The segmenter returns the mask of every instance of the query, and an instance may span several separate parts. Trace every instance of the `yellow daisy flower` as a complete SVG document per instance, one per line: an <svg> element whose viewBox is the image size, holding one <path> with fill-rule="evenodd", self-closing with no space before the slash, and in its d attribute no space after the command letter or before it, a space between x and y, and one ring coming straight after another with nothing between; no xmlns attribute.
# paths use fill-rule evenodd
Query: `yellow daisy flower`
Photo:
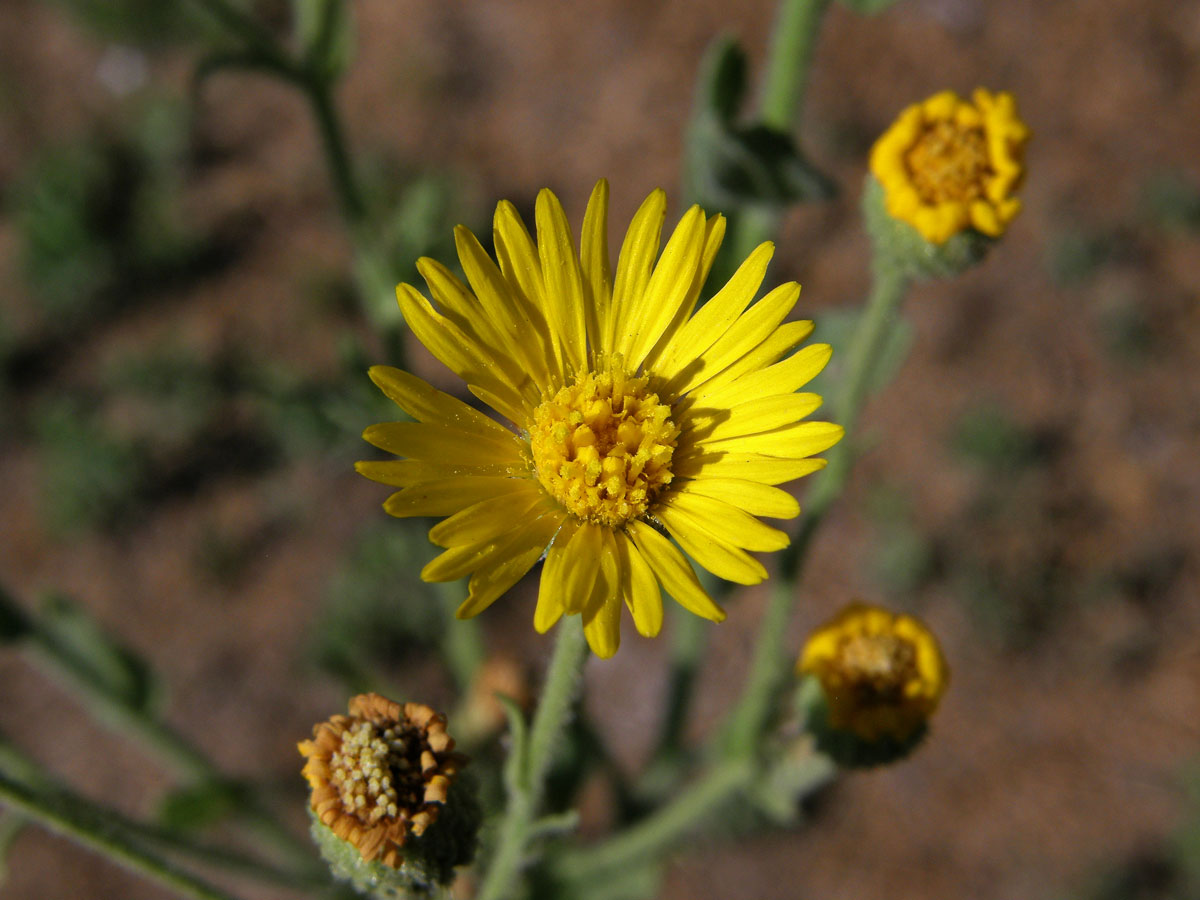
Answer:
<svg viewBox="0 0 1200 900"><path fill-rule="evenodd" d="M608 184L601 180L588 201L578 254L560 201L547 189L536 201L536 241L509 201L499 203L494 220L495 262L466 227L455 229L457 249L468 285L431 258L417 263L437 306L407 283L397 288L400 307L415 336L513 429L395 367L373 367L370 376L415 421L373 425L363 434L367 442L405 459L358 463L359 473L399 489L384 506L394 516L449 516L429 531L430 540L447 549L421 571L425 581L449 581L471 575L459 618L473 617L494 602L546 554L534 619L535 629L544 633L564 615L581 614L592 651L608 658L618 649L622 603L629 608L637 631L654 637L663 624L661 589L694 614L719 622L726 614L705 592L680 548L720 578L749 585L767 578L765 567L747 551L781 550L790 539L755 517L791 518L800 512L794 497L774 486L820 469L825 461L811 458L840 440L841 426L802 420L820 406L820 396L796 392L829 361L829 345L813 345L791 353L813 331L811 321L786 321L800 293L798 284L783 284L752 304L774 248L761 244L714 297L696 312L697 300L724 233L724 219L692 206L658 255L667 198L660 189L649 195L633 218L612 273L607 244Z"/></svg>
<svg viewBox="0 0 1200 900"><path fill-rule="evenodd" d="M1031 132L1017 114L1015 99L1007 92L995 93L977 88L970 103L946 90L905 109L875 144L870 155L870 169L883 187L888 214L913 226L931 243L941 244L968 226L990 237L999 237L1022 206L1014 194L1024 175L1023 152Z"/></svg>
<svg viewBox="0 0 1200 900"><path fill-rule="evenodd" d="M820 681L829 711L829 725L835 729L851 732L867 742L885 739L906 740L924 726L935 711L949 681L949 670L936 637L918 619L861 603L851 604L815 631L807 640L797 665L798 672L815 676Z"/></svg>

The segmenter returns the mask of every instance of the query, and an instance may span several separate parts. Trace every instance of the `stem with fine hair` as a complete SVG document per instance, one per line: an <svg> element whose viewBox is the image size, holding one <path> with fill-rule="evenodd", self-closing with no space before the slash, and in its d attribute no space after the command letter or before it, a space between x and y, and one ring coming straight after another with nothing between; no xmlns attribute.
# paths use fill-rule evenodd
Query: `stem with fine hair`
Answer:
<svg viewBox="0 0 1200 900"><path fill-rule="evenodd" d="M580 687L583 665L588 654L580 616L565 616L559 625L555 648L522 758L517 760L505 814L500 824L497 847L477 895L477 900L500 900L511 895L526 859L529 839L532 834L544 791L546 778L568 721Z"/></svg>
<svg viewBox="0 0 1200 900"><path fill-rule="evenodd" d="M771 590L746 684L740 700L724 731L724 750L733 756L752 752L768 722L780 687L785 684L790 666L786 645L786 626L795 603L797 579L818 529L828 510L844 489L854 460L851 440L870 387L881 352L909 285L909 277L885 255L876 251L872 267L873 280L871 292L848 348L845 373L832 403L833 419L846 429L842 440L829 452L827 468L816 477L794 541L780 553L778 577Z"/></svg>
<svg viewBox="0 0 1200 900"><path fill-rule="evenodd" d="M762 81L758 117L762 124L781 132L791 134L800 123L806 90L822 21L830 0L781 0L778 10ZM729 241L731 258L742 260L761 243L772 238L778 230L779 214L774 210L753 207L742 210L731 219Z"/></svg>
<svg viewBox="0 0 1200 900"><path fill-rule="evenodd" d="M133 872L143 875L192 900L237 900L234 896L211 885L182 870L163 857L132 844L118 828L114 828L105 817L88 805L75 803L68 795L41 796L35 791L0 772L0 802L51 830L99 852Z"/></svg>

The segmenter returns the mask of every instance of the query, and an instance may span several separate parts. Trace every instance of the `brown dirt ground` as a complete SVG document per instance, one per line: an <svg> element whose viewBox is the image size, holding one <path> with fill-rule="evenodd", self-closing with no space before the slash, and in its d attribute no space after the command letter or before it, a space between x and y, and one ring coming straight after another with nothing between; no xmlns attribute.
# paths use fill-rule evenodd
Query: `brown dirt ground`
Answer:
<svg viewBox="0 0 1200 900"><path fill-rule="evenodd" d="M802 281L807 312L815 315L863 295L865 246L855 210L867 143L900 107L945 86L1010 88L1034 130L1023 216L985 265L956 282L919 287L909 307L917 336L909 362L865 422L880 438L815 550L793 639L854 595L880 596L867 570L872 527L860 512L873 483L900 484L913 501L920 533L946 536L963 525L984 477L951 456L945 439L960 415L983 399L1001 404L1022 425L1054 434L1058 449L1043 489L1010 525L1018 565L1052 546L1073 578L1158 550L1184 554L1177 575L1149 600L1129 595L1070 611L1033 650L1003 651L983 640L951 584L937 581L914 598L945 643L955 679L927 746L905 765L845 780L808 830L707 847L672 868L665 898L1048 898L1169 831L1184 813L1175 775L1195 757L1200 716L1200 658L1196 646L1200 479L1200 244L1195 236L1153 234L1084 285L1058 286L1046 274L1047 247L1064 228L1139 229L1135 199L1146 175L1168 168L1200 175L1200 7L1168 1L906 0L881 17L864 20L836 7L828 17L806 111L806 145L846 188L838 201L789 216L772 277ZM760 59L774 5L612 0L590 4L356 0L361 47L342 96L355 146L386 149L409 164L467 172L479 197L526 199L548 184L577 220L595 177L613 180L615 222L625 221L650 188L678 184L681 143L698 60L713 35L730 30ZM385 529L381 489L343 470L305 463L256 481L232 480L162 506L130 535L55 543L36 524L37 459L25 443L0 441L3 579L22 597L52 586L75 593L93 614L154 662L170 687L169 718L233 772L286 779L298 767L293 743L344 699L302 660L303 640L330 570L366 521ZM305 280L348 259L305 110L287 90L248 75L221 75L205 91L201 128L228 156L188 187L197 216L215 218L250 208L259 223L239 264L175 298L76 339L70 359L44 391L89 378L116 353L179 333L201 349L229 340L317 372L334 360L319 317L297 303ZM113 102L94 75L103 48L34 0L9 0L0 10L0 80L9 83L0 128L0 184L42 144L74 133ZM0 730L89 794L135 814L150 810L168 783L158 769L90 723L80 706L17 657L0 654ZM33 829L21 837L4 898L160 898L168 894L61 840ZM589 705L629 765L636 765L663 688L665 643L629 637L616 660L588 670ZM232 595L190 578L190 557L205 526L238 529L286 497L295 518ZM710 727L732 699L763 599L751 590L716 632L698 703L697 734ZM1131 295L1142 304L1156 343L1151 359L1134 368L1106 356L1096 335L1106 300ZM489 640L539 658L547 648L528 633L527 595L488 613ZM20 289L12 224L0 219L0 280L14 309L32 302ZM187 57L169 53L151 58L152 77L180 91L186 83ZM1132 640L1152 649L1135 667L1113 663Z"/></svg>

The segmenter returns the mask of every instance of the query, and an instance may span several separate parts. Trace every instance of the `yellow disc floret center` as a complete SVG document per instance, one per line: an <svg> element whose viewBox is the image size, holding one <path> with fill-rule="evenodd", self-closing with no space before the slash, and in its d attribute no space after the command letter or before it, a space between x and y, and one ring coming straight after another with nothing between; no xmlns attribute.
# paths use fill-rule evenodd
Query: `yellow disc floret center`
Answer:
<svg viewBox="0 0 1200 900"><path fill-rule="evenodd" d="M990 170L987 142L982 127L964 128L957 122L941 120L926 124L904 158L913 185L924 203L969 202L983 195L986 179Z"/></svg>
<svg viewBox="0 0 1200 900"><path fill-rule="evenodd" d="M369 826L385 817L395 818L401 809L413 809L423 802L424 785L421 772L421 746L418 736L400 724L390 727L378 727L367 721L358 721L344 734L341 745L331 756L329 782L337 792L344 810Z"/></svg>
<svg viewBox="0 0 1200 900"><path fill-rule="evenodd" d="M629 377L618 358L602 362L542 402L536 410L530 436L534 469L542 485L566 510L580 519L614 528L645 513L658 492L672 480L671 463L679 430L672 421L670 407L660 402L657 394L649 390L647 377Z"/></svg>
<svg viewBox="0 0 1200 900"><path fill-rule="evenodd" d="M844 637L837 658L842 678L858 695L859 702L893 702L903 698L906 685L918 677L916 651L911 642L893 634L857 633Z"/></svg>

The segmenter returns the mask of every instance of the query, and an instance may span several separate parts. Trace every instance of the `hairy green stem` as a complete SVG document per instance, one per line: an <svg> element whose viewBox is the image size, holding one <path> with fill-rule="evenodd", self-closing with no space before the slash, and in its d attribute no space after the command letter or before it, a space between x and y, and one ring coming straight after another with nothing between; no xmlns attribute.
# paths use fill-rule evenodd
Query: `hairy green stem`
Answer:
<svg viewBox="0 0 1200 900"><path fill-rule="evenodd" d="M791 663L786 644L786 627L795 602L797 580L812 543L825 514L844 489L853 463L852 437L867 396L882 349L909 286L909 279L888 258L877 252L872 262L872 290L848 348L845 372L832 404L833 418L846 429L846 435L828 454L828 465L814 483L794 541L780 554L778 579L773 584L743 694L724 730L723 750L734 757L752 752L759 742L781 688L786 683Z"/></svg>
<svg viewBox="0 0 1200 900"><path fill-rule="evenodd" d="M316 122L324 154L341 210L356 246L364 246L365 237L362 233L362 227L366 214L366 206L355 175L343 127L333 100L333 85L318 75L310 75L302 83Z"/></svg>
<svg viewBox="0 0 1200 900"><path fill-rule="evenodd" d="M752 780L754 765L750 759L728 760L715 766L697 782L678 794L676 798L636 825L597 846L574 851L563 856L556 866L557 874L570 881L587 880L659 859L676 847L682 840L699 827L718 818L721 812Z"/></svg>
<svg viewBox="0 0 1200 900"><path fill-rule="evenodd" d="M167 859L129 842L119 827L114 827L107 817L89 805L77 803L68 795L44 796L0 772L0 802L51 830L103 854L131 871L143 875L192 900L235 900L234 895L225 892L180 869Z"/></svg>
<svg viewBox="0 0 1200 900"><path fill-rule="evenodd" d="M587 649L580 616L565 616L558 626L557 640L523 758L517 761L515 784L511 784L507 808L500 824L497 848L477 896L477 900L501 900L512 895L527 855L528 842L541 802L547 776L579 690Z"/></svg>
<svg viewBox="0 0 1200 900"><path fill-rule="evenodd" d="M73 693L83 698L83 705L95 719L116 732L132 738L186 779L196 782L226 783L230 780L209 758L185 737L141 707L129 703L109 692L84 662L48 630L32 619L31 629L24 638L36 661L59 677ZM311 850L277 821L255 796L247 796L238 807L238 814L250 829L298 865L311 869L314 865Z"/></svg>
<svg viewBox="0 0 1200 900"><path fill-rule="evenodd" d="M759 122L781 132L792 133L801 121L804 99L822 21L830 0L782 0L779 6L761 86ZM778 231L780 215L774 210L754 207L741 210L731 217L728 240L730 259L743 260L761 243L772 238Z"/></svg>

